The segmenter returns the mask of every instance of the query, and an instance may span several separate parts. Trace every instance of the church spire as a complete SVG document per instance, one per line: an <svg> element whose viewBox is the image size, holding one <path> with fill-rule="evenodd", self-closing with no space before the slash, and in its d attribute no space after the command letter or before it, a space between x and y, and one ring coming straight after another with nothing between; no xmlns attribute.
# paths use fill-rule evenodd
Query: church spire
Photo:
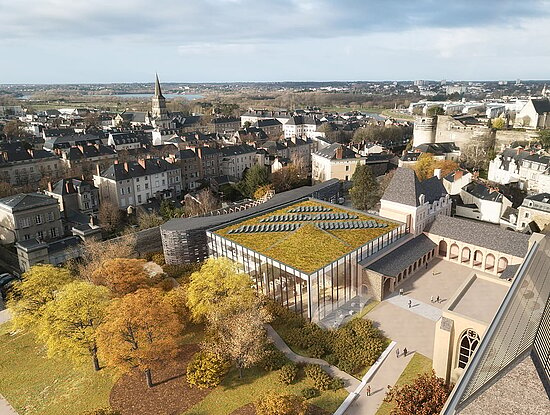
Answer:
<svg viewBox="0 0 550 415"><path fill-rule="evenodd" d="M164 98L162 95L160 84L158 76L158 74L156 74L155 89L155 97L160 98Z"/></svg>

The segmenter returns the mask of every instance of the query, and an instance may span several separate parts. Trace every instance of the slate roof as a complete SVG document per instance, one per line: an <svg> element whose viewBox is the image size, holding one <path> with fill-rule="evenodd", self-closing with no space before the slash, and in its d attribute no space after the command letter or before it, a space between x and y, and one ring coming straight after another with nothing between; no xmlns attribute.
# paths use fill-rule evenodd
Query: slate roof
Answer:
<svg viewBox="0 0 550 415"><path fill-rule="evenodd" d="M112 138L115 145L134 143L140 142L139 138L138 137L135 133L129 132L131 133L125 132L123 132L118 133L111 133Z"/></svg>
<svg viewBox="0 0 550 415"><path fill-rule="evenodd" d="M239 119L235 117L220 117L212 119L211 123L214 124L233 123L239 122Z"/></svg>
<svg viewBox="0 0 550 415"><path fill-rule="evenodd" d="M493 190L487 186L482 183L478 182L470 182L469 184L465 185L462 189L466 192L479 199L487 201L496 202L502 202L504 195L497 190Z"/></svg>
<svg viewBox="0 0 550 415"><path fill-rule="evenodd" d="M545 113L550 112L550 102L548 99L544 98L542 99L531 99L531 101L534 107L536 112L541 115Z"/></svg>
<svg viewBox="0 0 550 415"><path fill-rule="evenodd" d="M436 247L437 245L426 236L422 234L407 242L376 261L366 266L367 269L371 270L390 277L395 277L413 263Z"/></svg>
<svg viewBox="0 0 550 415"><path fill-rule="evenodd" d="M36 150L32 149L30 150L25 147L22 142L14 142L10 143L2 143L0 146L0 164L5 163L24 161L40 159L53 158L58 158L55 155L45 150Z"/></svg>
<svg viewBox="0 0 550 415"><path fill-rule="evenodd" d="M234 156L239 155L251 153L256 153L256 149L254 147L247 145L243 144L243 145L230 146L221 148L221 152L224 157Z"/></svg>
<svg viewBox="0 0 550 415"><path fill-rule="evenodd" d="M94 189L96 187L92 183L88 181L75 178L67 178L57 181L52 187L52 193L63 195L69 194L78 193L77 189L81 187L90 189ZM69 184L69 186L66 185Z"/></svg>
<svg viewBox="0 0 550 415"><path fill-rule="evenodd" d="M132 162L115 164L106 169L101 175L101 177L117 181L159 173L171 170L179 169L179 167L168 162L162 159L145 159L145 169L137 162ZM125 169L125 163L128 166L128 170Z"/></svg>
<svg viewBox="0 0 550 415"><path fill-rule="evenodd" d="M441 215L438 215L432 223L427 226L424 232L437 235L451 239L486 248L518 257L523 257L527 254L529 240L530 236L522 233L506 230L499 226L483 222Z"/></svg>
<svg viewBox="0 0 550 415"><path fill-rule="evenodd" d="M67 160L81 160L95 157L113 155L117 154L115 150L110 147L102 145L97 146L91 144L78 147L80 146L75 146L71 147L67 153Z"/></svg>
<svg viewBox="0 0 550 415"><path fill-rule="evenodd" d="M189 149L179 150L179 159L194 159L198 157L196 153L193 150Z"/></svg>
<svg viewBox="0 0 550 415"><path fill-rule="evenodd" d="M418 150L424 153L437 154L442 154L451 153L460 150L454 143L450 142L448 143L428 143L422 144L414 148Z"/></svg>
<svg viewBox="0 0 550 415"><path fill-rule="evenodd" d="M282 124L279 120L275 119L261 119L254 123L254 126L256 126L260 128L266 127L277 126L281 126Z"/></svg>
<svg viewBox="0 0 550 415"><path fill-rule="evenodd" d="M538 202L550 204L550 193L538 193L540 194L531 195L524 198L528 200L538 201Z"/></svg>
<svg viewBox="0 0 550 415"><path fill-rule="evenodd" d="M357 158L357 154L347 147L339 143L334 143L314 153L315 154L328 159L336 159L336 153L337 149L341 147L343 150L343 159L352 159Z"/></svg>
<svg viewBox="0 0 550 415"><path fill-rule="evenodd" d="M52 205L57 205L57 200L53 198L40 193L22 193L16 195L10 196L0 199L0 207L11 212L15 212L22 211L29 209L33 209L38 207Z"/></svg>
<svg viewBox="0 0 550 415"><path fill-rule="evenodd" d="M402 167L398 167L395 172L393 177L390 183L386 189L382 198L384 200L416 207L420 205L419 199L421 194L424 194L426 202L431 203L445 196L447 193L442 183L438 178L434 176L422 182L419 181L414 170Z"/></svg>

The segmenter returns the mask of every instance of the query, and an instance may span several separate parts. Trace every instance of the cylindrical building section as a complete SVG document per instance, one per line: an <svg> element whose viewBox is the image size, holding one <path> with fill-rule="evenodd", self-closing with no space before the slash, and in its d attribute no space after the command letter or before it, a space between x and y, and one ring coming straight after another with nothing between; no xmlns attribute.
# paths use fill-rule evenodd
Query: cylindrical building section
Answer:
<svg viewBox="0 0 550 415"><path fill-rule="evenodd" d="M413 134L413 147L416 147L422 144L426 144L435 143L436 135L437 120L437 116L420 116L415 118Z"/></svg>

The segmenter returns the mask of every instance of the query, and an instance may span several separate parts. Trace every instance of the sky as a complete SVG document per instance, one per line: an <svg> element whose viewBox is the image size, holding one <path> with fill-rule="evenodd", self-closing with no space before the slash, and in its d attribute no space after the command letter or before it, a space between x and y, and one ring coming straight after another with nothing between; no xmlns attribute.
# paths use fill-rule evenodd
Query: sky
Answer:
<svg viewBox="0 0 550 415"><path fill-rule="evenodd" d="M445 79L450 80L550 79L550 0L224 0L0 0L0 83L82 83L151 82L156 71L163 82L215 82Z"/></svg>

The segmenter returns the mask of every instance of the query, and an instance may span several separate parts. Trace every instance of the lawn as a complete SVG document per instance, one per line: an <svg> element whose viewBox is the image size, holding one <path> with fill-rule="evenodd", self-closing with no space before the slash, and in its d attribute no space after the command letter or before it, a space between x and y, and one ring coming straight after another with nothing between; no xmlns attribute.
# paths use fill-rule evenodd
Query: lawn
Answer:
<svg viewBox="0 0 550 415"><path fill-rule="evenodd" d="M27 415L34 414L47 415L77 414L85 411L108 406L110 390L114 383L114 378L108 370L93 372L92 364L76 367L66 360L52 359L47 358L45 348L41 345L36 343L32 333L18 333L13 335L9 334L11 323L0 324L0 392L12 405L20 415Z"/></svg>
<svg viewBox="0 0 550 415"><path fill-rule="evenodd" d="M432 360L421 354L415 353L411 360L404 370L399 378L395 384L399 386L407 384L412 383L417 376L421 374L430 372L432 369ZM393 408L393 404L383 402L376 413L376 415L390 415L391 411Z"/></svg>
<svg viewBox="0 0 550 415"><path fill-rule="evenodd" d="M253 402L262 395L271 390L299 395L301 390L307 387L312 387L308 380L302 379L289 386L285 386L278 381L278 371L266 372L261 369L253 368L244 371L242 380L238 378L238 373L235 369L231 371L220 386L212 391L206 398L182 415L229 415L235 410L249 403ZM344 388L337 391L323 391L321 395L308 401L310 403L333 413L348 395Z"/></svg>

